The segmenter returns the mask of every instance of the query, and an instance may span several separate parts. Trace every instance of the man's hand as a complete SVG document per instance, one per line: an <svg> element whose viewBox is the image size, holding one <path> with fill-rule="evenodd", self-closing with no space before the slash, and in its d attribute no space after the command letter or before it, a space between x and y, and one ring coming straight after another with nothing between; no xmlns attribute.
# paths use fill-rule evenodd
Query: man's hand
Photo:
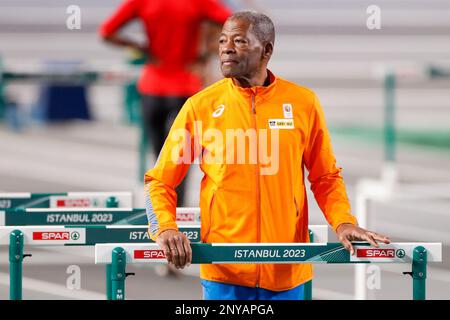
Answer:
<svg viewBox="0 0 450 320"><path fill-rule="evenodd" d="M354 248L350 241L366 241L375 247L379 247L377 241L384 242L382 243L389 244L391 240L386 236L378 234L374 232L366 230L352 224L344 223L339 226L336 231L339 240L347 250L349 250L351 255L354 255Z"/></svg>
<svg viewBox="0 0 450 320"><path fill-rule="evenodd" d="M166 230L160 234L156 240L159 246L163 249L169 264L171 263L178 269L182 269L186 266L190 265L192 261L192 252L190 242L184 234L178 231L174 230Z"/></svg>

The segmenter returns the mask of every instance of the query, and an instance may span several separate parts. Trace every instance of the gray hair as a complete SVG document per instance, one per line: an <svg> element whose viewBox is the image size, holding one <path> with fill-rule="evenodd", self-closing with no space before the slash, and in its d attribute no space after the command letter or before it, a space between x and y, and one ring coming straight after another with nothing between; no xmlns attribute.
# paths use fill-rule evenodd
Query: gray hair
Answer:
<svg viewBox="0 0 450 320"><path fill-rule="evenodd" d="M251 25L252 29L251 29L261 43L265 44L270 42L270 43L274 44L275 38L275 28L273 23L271 19L266 15L258 12L252 11L239 11L230 16L227 20L243 20L247 22Z"/></svg>

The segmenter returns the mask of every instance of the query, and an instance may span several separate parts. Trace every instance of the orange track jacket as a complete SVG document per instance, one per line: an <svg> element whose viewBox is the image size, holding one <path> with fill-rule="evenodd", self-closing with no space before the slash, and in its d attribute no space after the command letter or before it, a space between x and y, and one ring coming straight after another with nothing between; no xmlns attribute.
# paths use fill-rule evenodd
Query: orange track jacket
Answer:
<svg viewBox="0 0 450 320"><path fill-rule="evenodd" d="M184 177L190 165L197 158L204 175L201 184L200 202L201 218L201 240L207 243L274 243L309 242L307 197L304 182L304 169L308 169L308 176L315 198L325 217L334 230L342 223L357 223L355 218L350 212L350 206L342 177L336 163L322 108L315 94L311 90L274 76L270 71L271 85L243 88L235 85L232 79L221 80L188 99L175 120L154 168L148 171L145 176L147 214L149 222L149 232L152 239L156 239L160 233L168 229L178 229L175 221L176 207L176 188ZM312 279L312 264L212 264L201 266L201 279L261 288L276 291L288 290Z"/></svg>

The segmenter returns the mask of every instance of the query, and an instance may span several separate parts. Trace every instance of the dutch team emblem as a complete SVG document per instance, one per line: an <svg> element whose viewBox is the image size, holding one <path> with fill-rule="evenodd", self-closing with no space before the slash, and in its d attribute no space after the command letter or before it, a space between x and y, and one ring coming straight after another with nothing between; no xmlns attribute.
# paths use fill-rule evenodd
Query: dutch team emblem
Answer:
<svg viewBox="0 0 450 320"><path fill-rule="evenodd" d="M292 105L288 103L287 103L283 104L283 106L284 118L288 119L292 119L293 117L292 109Z"/></svg>

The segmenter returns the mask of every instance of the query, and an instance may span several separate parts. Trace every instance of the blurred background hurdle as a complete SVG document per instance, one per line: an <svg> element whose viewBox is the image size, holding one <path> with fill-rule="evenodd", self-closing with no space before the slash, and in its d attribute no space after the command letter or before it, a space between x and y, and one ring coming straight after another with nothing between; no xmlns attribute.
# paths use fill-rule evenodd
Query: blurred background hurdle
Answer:
<svg viewBox="0 0 450 320"><path fill-rule="evenodd" d="M116 208L114 207L128 208L132 207L132 192L78 192L56 193L30 193L24 192L22 193L0 193L0 210L9 210L31 208L78 208L82 207L87 208Z"/></svg>

